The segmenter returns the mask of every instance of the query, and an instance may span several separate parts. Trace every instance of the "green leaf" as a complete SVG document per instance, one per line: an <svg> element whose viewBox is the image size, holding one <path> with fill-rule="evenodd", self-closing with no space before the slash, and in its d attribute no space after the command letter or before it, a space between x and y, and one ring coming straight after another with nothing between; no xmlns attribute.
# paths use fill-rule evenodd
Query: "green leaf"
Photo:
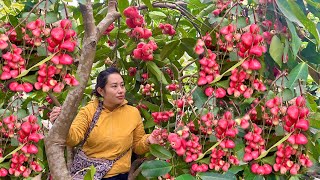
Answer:
<svg viewBox="0 0 320 180"><path fill-rule="evenodd" d="M174 41L173 41L165 45L161 51L160 56L161 60L162 60L168 57L175 49L180 44L180 40L176 40Z"/></svg>
<svg viewBox="0 0 320 180"><path fill-rule="evenodd" d="M172 168L172 167L168 162L164 161L157 160L154 160L150 161L145 161L141 166L142 171L141 172L144 177L156 177L161 176L169 172Z"/></svg>
<svg viewBox="0 0 320 180"><path fill-rule="evenodd" d="M295 27L292 22L287 19L286 19L288 26L289 29L291 33L291 46L294 58L295 59L298 52L300 48L302 42L298 35L297 34Z"/></svg>
<svg viewBox="0 0 320 180"><path fill-rule="evenodd" d="M167 85L168 83L163 73L155 63L151 61L147 61L149 62L146 62L147 69L150 70L152 74L154 74L159 82L162 82L163 85Z"/></svg>
<svg viewBox="0 0 320 180"><path fill-rule="evenodd" d="M228 171L228 172L236 175L237 174L239 174L237 173L241 171L244 170L244 166L232 166Z"/></svg>
<svg viewBox="0 0 320 180"><path fill-rule="evenodd" d="M153 144L151 145L150 146L150 153L155 156L161 159L166 159L164 160L172 158L172 154L166 149L164 147L157 144Z"/></svg>
<svg viewBox="0 0 320 180"><path fill-rule="evenodd" d="M229 72L230 72L242 64L246 59L243 59L237 63L230 68L222 74L218 76L217 76L211 84L213 84L219 81L223 76Z"/></svg>
<svg viewBox="0 0 320 180"><path fill-rule="evenodd" d="M9 8L11 7L11 0L5 0L3 1L5 5Z"/></svg>
<svg viewBox="0 0 320 180"><path fill-rule="evenodd" d="M266 157L260 160L265 164L267 164L271 165L275 163L275 156L268 156L270 157Z"/></svg>
<svg viewBox="0 0 320 180"><path fill-rule="evenodd" d="M290 72L290 74L288 76L289 81L287 82L286 86L293 91L294 89L293 90L296 81L299 79L301 79L305 81L307 80L308 74L308 65L304 62L299 64Z"/></svg>
<svg viewBox="0 0 320 180"><path fill-rule="evenodd" d="M27 23L28 22L35 21L37 19L37 15L33 14L35 13L23 12L21 16L22 20L23 19L27 18L28 15Z"/></svg>
<svg viewBox="0 0 320 180"><path fill-rule="evenodd" d="M45 47L43 46L38 46L37 49L37 55L40 56L47 56L47 52Z"/></svg>
<svg viewBox="0 0 320 180"><path fill-rule="evenodd" d="M88 168L87 172L84 177L84 180L93 180L94 179L94 175L96 171L95 167L92 165Z"/></svg>
<svg viewBox="0 0 320 180"><path fill-rule="evenodd" d="M199 109L201 109L204 104L207 100L208 98L204 93L202 89L203 88L197 87L195 91L194 91L192 95L196 106Z"/></svg>
<svg viewBox="0 0 320 180"><path fill-rule="evenodd" d="M20 78L28 74L29 71L36 67L41 65L46 62L50 60L56 53L53 54L39 62L27 70L23 71L20 75L15 78L15 79Z"/></svg>
<svg viewBox="0 0 320 180"><path fill-rule="evenodd" d="M225 179L231 180L235 180L237 179L235 175L231 173L219 174L220 173L206 172L204 173L198 173L197 176L198 176L203 180L227 180Z"/></svg>
<svg viewBox="0 0 320 180"><path fill-rule="evenodd" d="M279 125L275 127L275 135L277 136L281 136L285 135L285 132L282 126Z"/></svg>
<svg viewBox="0 0 320 180"><path fill-rule="evenodd" d="M284 50L284 46L283 43L281 43L280 39L275 35L274 35L271 41L270 47L269 51L270 55L277 64L281 67L282 67L282 58Z"/></svg>
<svg viewBox="0 0 320 180"><path fill-rule="evenodd" d="M318 112L314 113L310 113L309 119L310 123L310 127L317 128L315 129L320 129L320 113Z"/></svg>
<svg viewBox="0 0 320 180"><path fill-rule="evenodd" d="M266 151L262 153L261 154L257 159L254 160L258 160L264 157L268 154L270 150L276 147L285 141L291 136L292 132L290 133L285 136L271 147Z"/></svg>
<svg viewBox="0 0 320 180"><path fill-rule="evenodd" d="M150 0L142 0L143 3L147 6L149 10L153 9L153 7Z"/></svg>
<svg viewBox="0 0 320 180"><path fill-rule="evenodd" d="M37 82L37 75L35 74L31 75L22 77L22 81L27 82L33 83Z"/></svg>
<svg viewBox="0 0 320 180"><path fill-rule="evenodd" d="M196 178L190 174L183 174L175 178L175 180L196 180Z"/></svg>
<svg viewBox="0 0 320 180"><path fill-rule="evenodd" d="M296 2L292 1L287 1L289 5L290 8L299 21L304 25L305 29L309 31L315 38L318 43L318 46L320 43L319 33L316 26L316 25L312 20L308 19L304 13L299 7Z"/></svg>
<svg viewBox="0 0 320 180"><path fill-rule="evenodd" d="M301 51L301 56L303 56L305 61L313 63L319 65L320 63L320 53L315 49L317 49L314 43L309 42L306 48Z"/></svg>
<svg viewBox="0 0 320 180"><path fill-rule="evenodd" d="M159 20L164 19L167 17L166 14L162 13L164 12L158 11L152 11L148 13L150 14L149 15L151 19Z"/></svg>
<svg viewBox="0 0 320 180"><path fill-rule="evenodd" d="M48 12L46 16L46 23L49 24L53 23L58 21L58 14L55 12Z"/></svg>
<svg viewBox="0 0 320 180"><path fill-rule="evenodd" d="M292 22L294 22L298 24L300 26L302 26L301 22L298 20L294 13L296 12L291 11L290 7L289 6L288 1L284 0L278 0L276 1L275 1L281 11L285 16L286 17Z"/></svg>
<svg viewBox="0 0 320 180"><path fill-rule="evenodd" d="M11 162L3 162L5 163L0 163L0 168L4 168L9 169L10 167Z"/></svg>
<svg viewBox="0 0 320 180"><path fill-rule="evenodd" d="M179 39L181 40L180 47L181 48L190 56L194 58L197 58L198 56L199 55L195 54L193 47L194 48L196 44L196 39L192 38L181 38L183 39Z"/></svg>
<svg viewBox="0 0 320 180"><path fill-rule="evenodd" d="M127 0L118 0L118 4L117 2L119 11L123 16L123 12L125 8L126 9L129 5L129 1Z"/></svg>
<svg viewBox="0 0 320 180"><path fill-rule="evenodd" d="M294 94L292 90L291 92L291 90L287 88L285 89L281 92L279 92L277 96L284 98L281 100L285 101L288 101L294 98Z"/></svg>

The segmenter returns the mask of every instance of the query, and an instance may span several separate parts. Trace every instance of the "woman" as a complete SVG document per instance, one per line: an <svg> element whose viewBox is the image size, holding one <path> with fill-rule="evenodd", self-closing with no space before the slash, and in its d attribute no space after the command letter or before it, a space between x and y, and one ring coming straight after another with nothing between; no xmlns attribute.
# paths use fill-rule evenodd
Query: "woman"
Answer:
<svg viewBox="0 0 320 180"><path fill-rule="evenodd" d="M88 157L107 159L114 159L124 152L125 155L118 160L103 179L107 180L118 180L127 179L130 168L132 151L138 154L145 154L149 149L149 145L157 143L154 137L145 133L140 114L137 108L130 106L125 98L126 91L122 77L117 69L111 67L99 73L96 86L95 85L94 95L103 99L103 108L99 118L82 149ZM80 143L84 138L84 136L91 122L99 103L98 99L91 101L79 111L70 128L67 140L67 145L73 147ZM60 112L61 108L54 108L50 115L50 120L55 120L58 116ZM129 150L126 154L125 152L129 149Z"/></svg>

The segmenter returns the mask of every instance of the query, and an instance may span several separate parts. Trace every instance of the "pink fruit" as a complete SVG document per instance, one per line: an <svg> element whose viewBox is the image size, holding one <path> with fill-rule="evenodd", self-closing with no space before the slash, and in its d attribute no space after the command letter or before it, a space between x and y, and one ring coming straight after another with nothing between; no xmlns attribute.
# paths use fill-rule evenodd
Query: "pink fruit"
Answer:
<svg viewBox="0 0 320 180"><path fill-rule="evenodd" d="M60 48L65 50L69 52L73 52L75 47L75 44L69 40L67 40L63 42L60 46Z"/></svg>
<svg viewBox="0 0 320 180"><path fill-rule="evenodd" d="M302 129L300 130L307 131L309 128L309 121L308 121L304 119L299 119L295 125L295 128Z"/></svg>
<svg viewBox="0 0 320 180"><path fill-rule="evenodd" d="M297 106L293 105L291 106L289 106L287 110L287 112L290 118L294 119L292 120L297 120L299 116L299 108Z"/></svg>
<svg viewBox="0 0 320 180"><path fill-rule="evenodd" d="M72 22L68 19L64 19L60 21L60 24L61 28L66 29L70 29L72 26Z"/></svg>
<svg viewBox="0 0 320 180"><path fill-rule="evenodd" d="M61 56L60 54L59 60L59 64L68 65L72 64L73 63L73 59L70 55L66 54L62 54Z"/></svg>
<svg viewBox="0 0 320 180"><path fill-rule="evenodd" d="M307 144L308 140L304 134L300 133L301 134L297 134L295 138L295 143L299 145L303 145Z"/></svg>
<svg viewBox="0 0 320 180"><path fill-rule="evenodd" d="M52 29L50 35L51 33L51 37L54 38L52 39L59 43L63 40L64 36L64 30L62 28L58 27Z"/></svg>
<svg viewBox="0 0 320 180"><path fill-rule="evenodd" d="M244 45L248 47L250 47L252 45L253 39L252 34L248 32L244 33L241 37L241 40Z"/></svg>
<svg viewBox="0 0 320 180"><path fill-rule="evenodd" d="M23 82L24 92L26 92L27 93L32 91L33 89L33 85L30 83L26 83L28 82L24 83Z"/></svg>
<svg viewBox="0 0 320 180"><path fill-rule="evenodd" d="M212 95L214 91L215 90L211 87L207 87L205 90L205 92L206 96L211 97L209 96L213 96Z"/></svg>
<svg viewBox="0 0 320 180"><path fill-rule="evenodd" d="M25 134L30 134L30 133L32 129L32 125L28 122L24 122L23 124L22 122L21 129Z"/></svg>

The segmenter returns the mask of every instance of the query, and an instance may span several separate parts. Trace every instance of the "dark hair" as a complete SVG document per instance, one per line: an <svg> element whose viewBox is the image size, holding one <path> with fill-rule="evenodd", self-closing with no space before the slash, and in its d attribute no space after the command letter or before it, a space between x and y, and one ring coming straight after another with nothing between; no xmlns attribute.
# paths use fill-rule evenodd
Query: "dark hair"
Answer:
<svg viewBox="0 0 320 180"><path fill-rule="evenodd" d="M98 97L102 97L98 92L97 90L98 88L99 87L103 89L106 86L109 75L114 74L116 73L120 75L120 72L114 67L110 67L102 71L98 74L97 81L95 87L95 88L92 93L94 95Z"/></svg>

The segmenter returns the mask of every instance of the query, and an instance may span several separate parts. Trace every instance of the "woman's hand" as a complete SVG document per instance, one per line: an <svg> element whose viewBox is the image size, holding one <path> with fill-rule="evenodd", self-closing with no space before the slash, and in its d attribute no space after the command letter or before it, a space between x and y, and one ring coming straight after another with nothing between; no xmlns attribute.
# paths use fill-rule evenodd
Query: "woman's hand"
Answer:
<svg viewBox="0 0 320 180"><path fill-rule="evenodd" d="M53 123L57 118L60 114L61 112L61 107L54 106L52 111L49 116L49 120Z"/></svg>
<svg viewBox="0 0 320 180"><path fill-rule="evenodd" d="M159 144L160 143L158 139L157 140L155 133L154 135L154 131L153 131L148 138L147 141L149 144Z"/></svg>

